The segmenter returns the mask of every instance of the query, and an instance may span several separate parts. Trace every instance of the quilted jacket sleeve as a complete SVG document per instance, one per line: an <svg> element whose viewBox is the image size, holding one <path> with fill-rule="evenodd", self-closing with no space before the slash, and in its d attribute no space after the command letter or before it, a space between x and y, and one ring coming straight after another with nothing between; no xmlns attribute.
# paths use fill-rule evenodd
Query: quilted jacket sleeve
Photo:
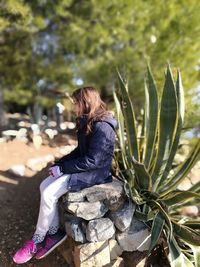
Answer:
<svg viewBox="0 0 200 267"><path fill-rule="evenodd" d="M101 168L110 164L111 164L113 152L114 150L115 136L115 132L111 126L108 123L104 122L96 122L93 130L89 145L87 151L85 155L81 157L67 161L64 161L61 167L63 173L68 174L87 171L96 169Z"/></svg>

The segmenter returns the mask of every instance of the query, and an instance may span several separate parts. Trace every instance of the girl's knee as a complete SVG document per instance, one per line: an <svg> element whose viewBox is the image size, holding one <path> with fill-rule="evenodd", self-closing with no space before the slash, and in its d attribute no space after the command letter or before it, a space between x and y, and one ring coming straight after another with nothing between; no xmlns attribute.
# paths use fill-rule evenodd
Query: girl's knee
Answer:
<svg viewBox="0 0 200 267"><path fill-rule="evenodd" d="M49 177L47 177L47 178L43 180L40 184L39 189L40 187L40 192L42 193L46 187L47 187L49 183L48 182Z"/></svg>
<svg viewBox="0 0 200 267"><path fill-rule="evenodd" d="M48 189L49 188L42 188L41 193L41 198L44 200L49 200L51 197L51 195Z"/></svg>
<svg viewBox="0 0 200 267"><path fill-rule="evenodd" d="M54 187L51 185L50 185L46 187L41 191L41 198L45 201L49 201L53 202L57 201L57 197L55 192L54 191Z"/></svg>

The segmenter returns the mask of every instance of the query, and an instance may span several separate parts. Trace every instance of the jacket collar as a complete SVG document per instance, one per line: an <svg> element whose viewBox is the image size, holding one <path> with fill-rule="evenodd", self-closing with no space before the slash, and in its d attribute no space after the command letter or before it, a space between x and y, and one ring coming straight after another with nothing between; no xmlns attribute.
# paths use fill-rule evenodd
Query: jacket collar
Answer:
<svg viewBox="0 0 200 267"><path fill-rule="evenodd" d="M109 116L100 120L97 119L96 121L103 121L108 123L113 129L113 130L117 130L119 127L119 125L116 119L112 116ZM81 116L80 119L79 129L83 129L83 128L86 124L88 116L89 115L85 114Z"/></svg>

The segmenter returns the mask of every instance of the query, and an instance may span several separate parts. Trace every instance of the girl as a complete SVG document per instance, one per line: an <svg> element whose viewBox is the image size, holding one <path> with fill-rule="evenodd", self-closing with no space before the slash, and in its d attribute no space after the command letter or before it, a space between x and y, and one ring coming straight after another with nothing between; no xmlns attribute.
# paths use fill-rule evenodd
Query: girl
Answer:
<svg viewBox="0 0 200 267"><path fill-rule="evenodd" d="M75 111L77 116L76 121L76 125L78 145L73 151L56 162L49 170L50 176L43 181L40 186L41 198L39 215L35 233L33 234L32 239L27 241L16 253L13 258L14 262L21 264L26 262L33 257L40 259L47 255L67 238L66 233L59 229L59 220L57 202L60 197L67 192L75 192L87 187L112 181L111 168L112 158L114 150L115 138L115 131L118 127L118 124L111 112L107 111L106 105L101 99L97 90L92 87L84 87L74 91L72 95L73 102L75 106Z"/></svg>

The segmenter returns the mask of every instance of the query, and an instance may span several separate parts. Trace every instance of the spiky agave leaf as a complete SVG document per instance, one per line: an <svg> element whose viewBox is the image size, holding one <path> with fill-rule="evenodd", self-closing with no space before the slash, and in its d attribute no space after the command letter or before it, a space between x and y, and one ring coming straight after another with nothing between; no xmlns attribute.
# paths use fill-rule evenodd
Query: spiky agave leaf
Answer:
<svg viewBox="0 0 200 267"><path fill-rule="evenodd" d="M184 116L184 94L183 89L180 72L178 70L177 76L176 87L176 91L178 107L177 113L178 119L177 129L175 135L175 136L172 147L170 153L165 169L159 182L158 189L160 184L163 188L163 184L165 184L165 181L170 171L174 157L177 151L182 128L183 124Z"/></svg>
<svg viewBox="0 0 200 267"><path fill-rule="evenodd" d="M118 122L119 128L117 132L119 141L120 151L122 155L122 157L123 163L125 168L128 168L127 161L126 163L125 150L125 141L124 120L123 115L121 109L119 100L115 92L113 92L113 95L115 103L117 115Z"/></svg>
<svg viewBox="0 0 200 267"><path fill-rule="evenodd" d="M149 169L152 161L153 153L155 149L155 143L157 131L158 117L158 98L156 85L149 65L147 69L148 76L147 81L145 84L145 102L146 100L145 107L145 133L146 137L145 154L144 164L149 171Z"/></svg>
<svg viewBox="0 0 200 267"><path fill-rule="evenodd" d="M164 170L167 164L173 142L175 137L177 126L177 112L178 108L176 92L170 67L168 65L165 83L162 96L161 102L160 113L158 133L158 150L156 158L155 164L151 173L153 185L153 189L155 192L158 186Z"/></svg>
<svg viewBox="0 0 200 267"><path fill-rule="evenodd" d="M166 183L163 189L162 187L161 194L162 195L166 194L168 193L175 189L180 183L187 175L199 159L200 157L200 140L199 140L189 155L184 162L180 165L172 176L168 180L167 185Z"/></svg>
<svg viewBox="0 0 200 267"><path fill-rule="evenodd" d="M170 262L172 267L194 267L194 266L190 260L181 252L181 250L178 245L174 237L173 236L171 241L169 241L170 257Z"/></svg>
<svg viewBox="0 0 200 267"><path fill-rule="evenodd" d="M196 246L190 245L191 248L193 252L195 264L195 267L200 267L200 246Z"/></svg>
<svg viewBox="0 0 200 267"><path fill-rule="evenodd" d="M124 117L126 130L127 136L128 145L130 152L130 156L134 155L134 156L137 161L139 158L138 142L137 140L136 123L135 116L131 100L130 99L128 92L128 88L120 73L118 71L119 88L120 90L123 103L119 103L122 105L122 109Z"/></svg>
<svg viewBox="0 0 200 267"><path fill-rule="evenodd" d="M137 179L137 183L140 189L142 190L146 190L150 191L152 187L152 182L151 178L144 165L144 164L141 163L137 161L133 158L132 159L133 165Z"/></svg>
<svg viewBox="0 0 200 267"><path fill-rule="evenodd" d="M148 255L151 251L156 245L158 241L163 230L164 224L165 224L165 220L164 217L163 217L161 212L158 212L155 216L153 220L153 222L151 230L151 241L148 253Z"/></svg>
<svg viewBox="0 0 200 267"><path fill-rule="evenodd" d="M175 205L181 205L185 202L189 202L188 201L195 198L196 199L200 201L200 194L194 192L186 191L176 190L178 191L172 191L166 195L165 194L162 198L162 200L166 205L170 206Z"/></svg>
<svg viewBox="0 0 200 267"><path fill-rule="evenodd" d="M199 246L200 242L200 234L198 232L187 226L179 224L174 221L172 221L174 232L176 236L177 236L185 242L190 244L192 245Z"/></svg>

